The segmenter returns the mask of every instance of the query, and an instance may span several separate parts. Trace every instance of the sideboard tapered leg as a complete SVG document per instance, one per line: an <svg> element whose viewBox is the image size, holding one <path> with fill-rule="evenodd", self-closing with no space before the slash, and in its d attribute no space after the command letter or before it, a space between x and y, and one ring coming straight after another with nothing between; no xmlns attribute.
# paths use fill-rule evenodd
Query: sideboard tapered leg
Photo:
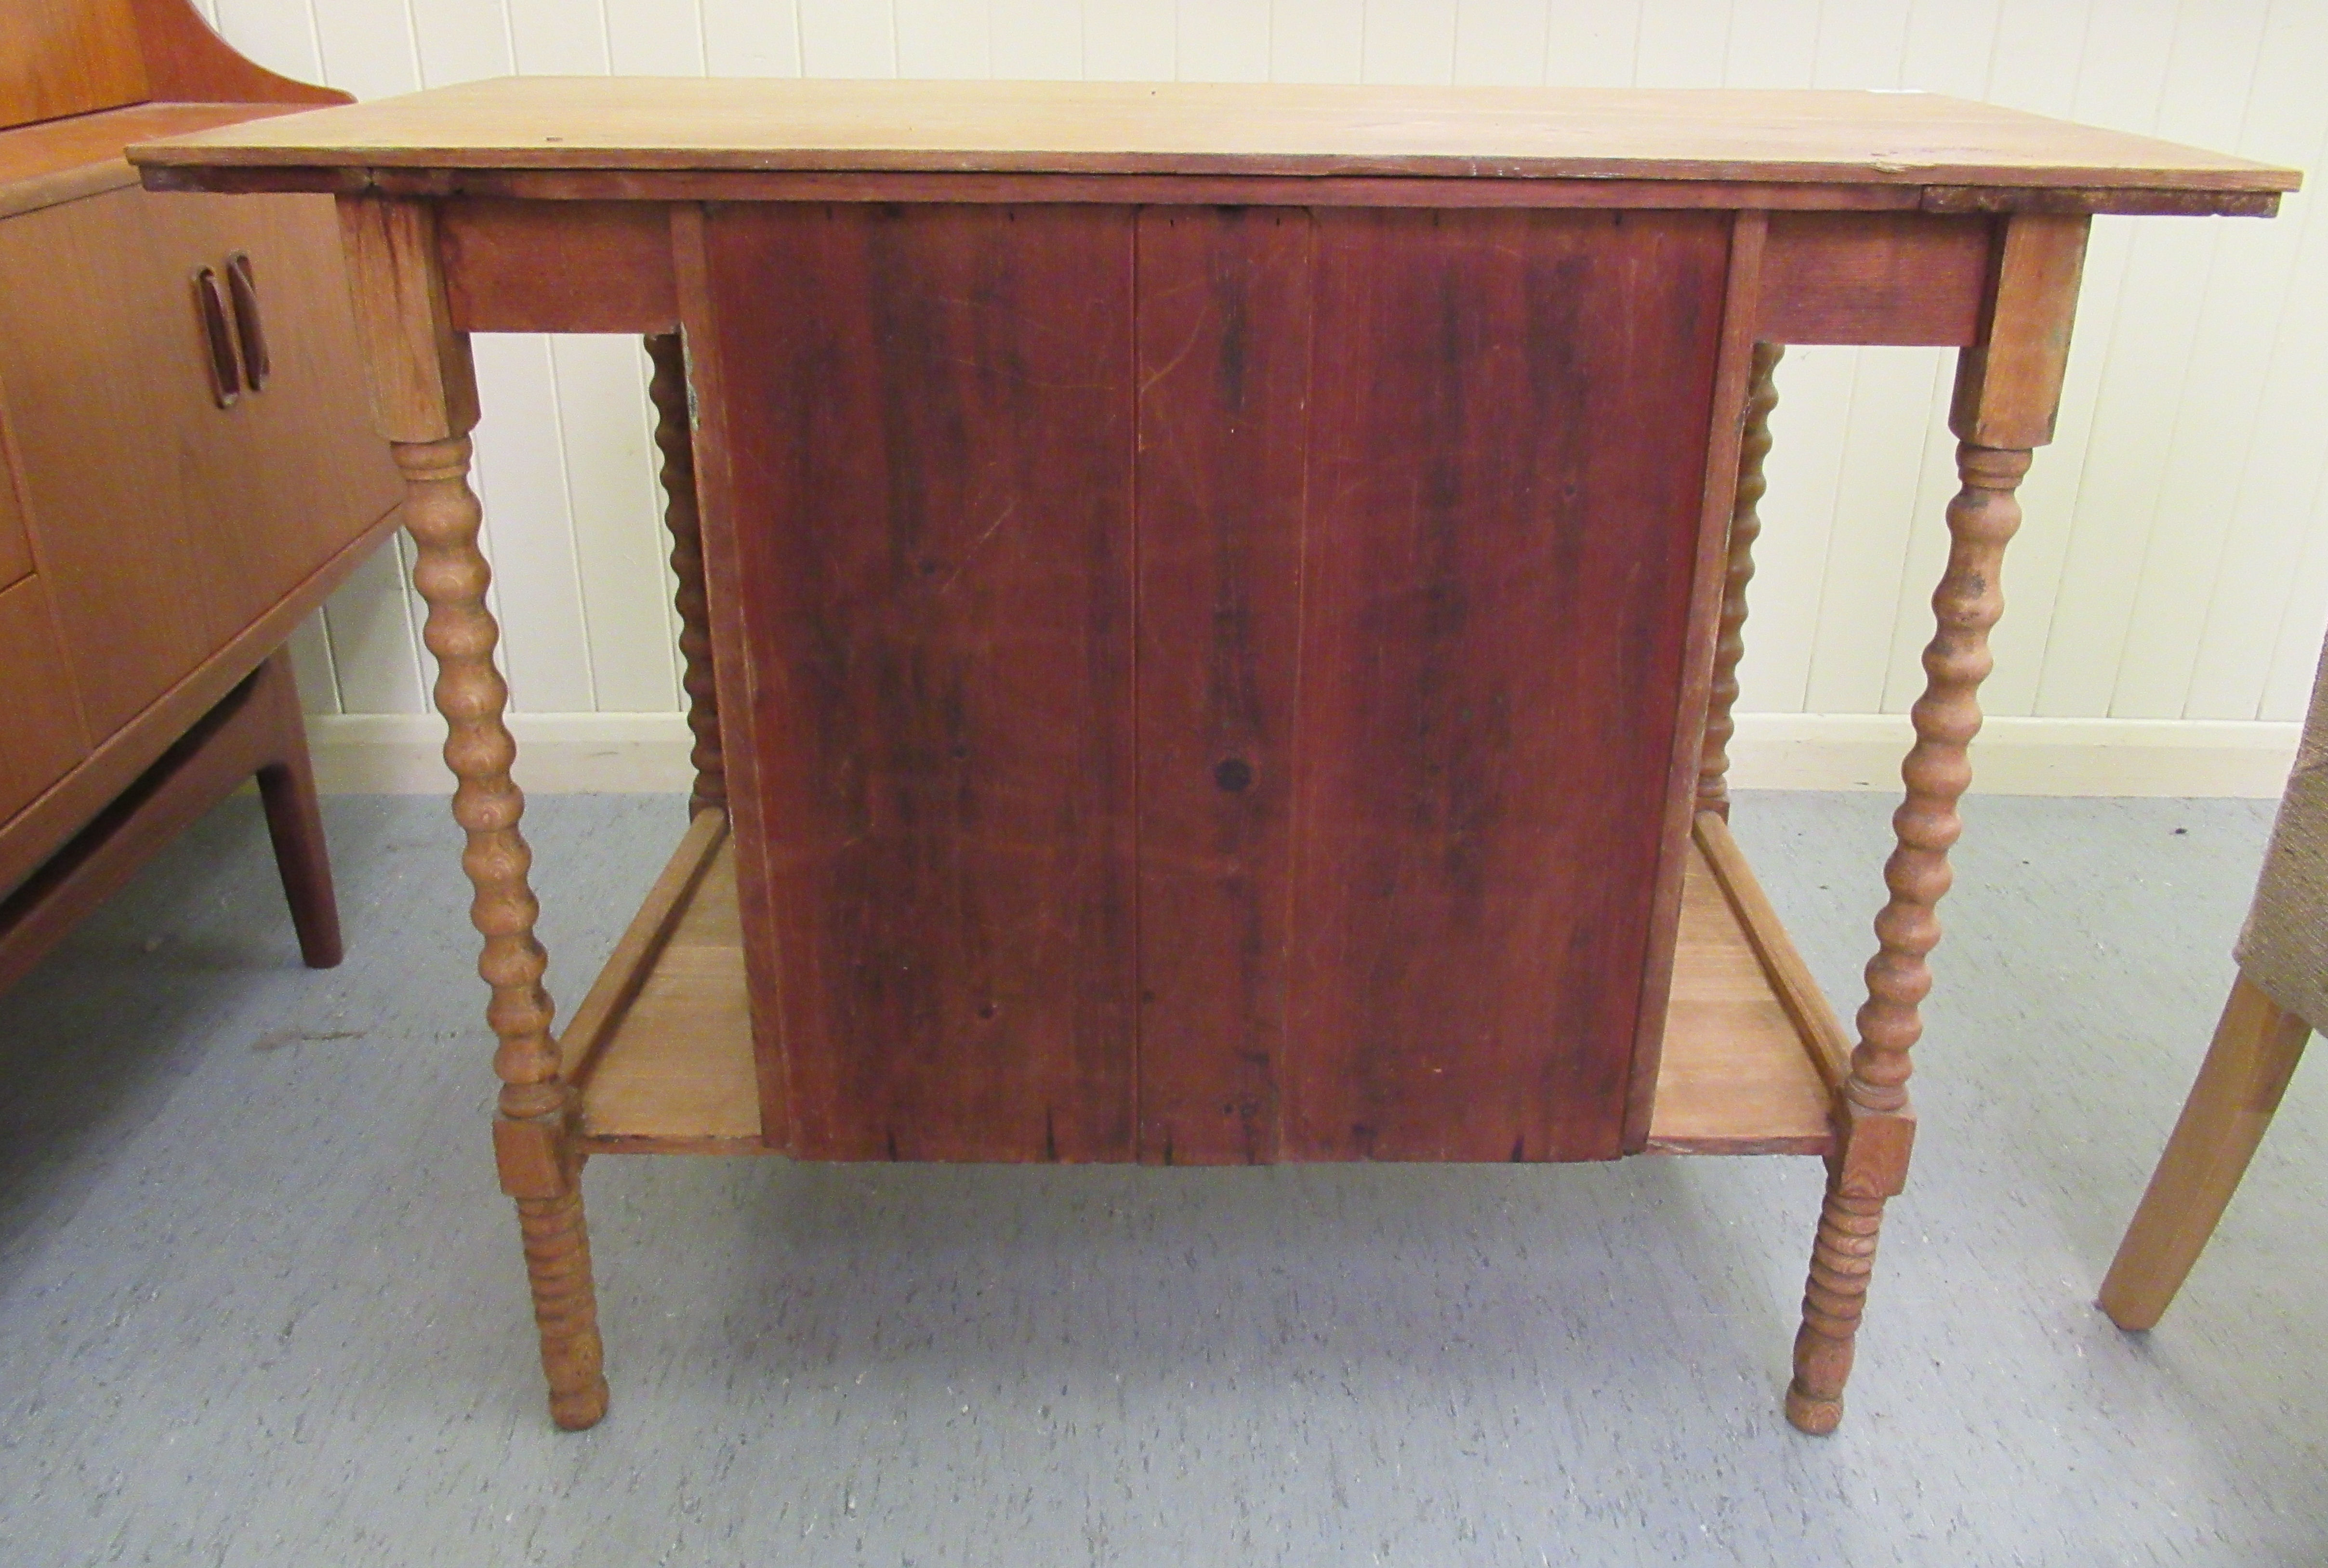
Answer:
<svg viewBox="0 0 2328 1568"><path fill-rule="evenodd" d="M1953 541L1948 568L1933 601L1938 630L1923 656L1928 688L1911 711L1917 739L1902 767L1907 797L1893 817L1897 845L1884 870L1891 898L1874 924L1881 949L1866 968L1869 997L1857 1014L1859 1038L1844 1092L1842 1147L1833 1160L1812 1261L1785 1410L1791 1423L1821 1435L1836 1428L1886 1200L1903 1187L1915 1124L1907 1093L1911 1049L1922 1032L1920 1006L1932 987L1928 958L1941 935L1935 908L1951 883L1948 855L1962 831L1957 804L1971 778L1967 750L1982 722L1976 690L1992 666L1987 635L2003 611L1999 573L2004 549L2022 521L2015 491L2030 464L2031 453L1962 444L1957 450L1961 488L1947 512Z"/></svg>

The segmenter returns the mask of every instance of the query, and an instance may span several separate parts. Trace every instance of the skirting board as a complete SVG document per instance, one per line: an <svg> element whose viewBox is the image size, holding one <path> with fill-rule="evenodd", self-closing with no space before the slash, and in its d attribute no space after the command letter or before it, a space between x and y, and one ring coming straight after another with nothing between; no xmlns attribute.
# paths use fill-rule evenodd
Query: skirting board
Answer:
<svg viewBox="0 0 2328 1568"><path fill-rule="evenodd" d="M2292 764L2300 728L2293 722L1998 718L1989 719L1973 750L1976 790L1982 793L2064 795L2277 797ZM508 722L520 747L514 774L521 787L535 793L684 793L691 786L690 738L682 714L511 714ZM1732 750L1732 781L1738 787L1898 791L1900 764L1913 737L1906 716L1741 714ZM310 715L308 724L319 786L328 793L446 793L452 782L441 758L443 724L432 715Z"/></svg>

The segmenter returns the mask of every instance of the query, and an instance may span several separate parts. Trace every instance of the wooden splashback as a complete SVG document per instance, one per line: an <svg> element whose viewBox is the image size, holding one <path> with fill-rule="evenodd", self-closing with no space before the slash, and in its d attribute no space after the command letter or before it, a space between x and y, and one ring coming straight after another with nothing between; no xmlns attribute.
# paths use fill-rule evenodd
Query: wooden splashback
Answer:
<svg viewBox="0 0 2328 1568"><path fill-rule="evenodd" d="M331 104L347 103L348 94L277 76L244 58L211 29L186 0L7 0L0 8L0 130L155 101ZM104 155L111 157L124 143L117 140Z"/></svg>
<svg viewBox="0 0 2328 1568"><path fill-rule="evenodd" d="M129 0L12 0L0 9L0 127L9 127L143 102L150 96L148 78Z"/></svg>

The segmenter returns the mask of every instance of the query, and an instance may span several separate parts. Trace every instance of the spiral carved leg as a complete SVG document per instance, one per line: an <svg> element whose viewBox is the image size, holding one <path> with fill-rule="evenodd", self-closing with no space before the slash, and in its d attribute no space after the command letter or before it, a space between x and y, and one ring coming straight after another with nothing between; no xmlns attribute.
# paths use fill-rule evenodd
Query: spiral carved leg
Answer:
<svg viewBox="0 0 2328 1568"><path fill-rule="evenodd" d="M1757 343L1752 351L1732 521L1729 527L1727 571L1703 739L1696 809L1728 815L1727 747L1736 730L1732 710L1741 691L1737 672L1744 650L1742 632L1747 616L1747 590L1754 573L1752 549L1760 531L1758 505L1768 489L1762 468L1773 443L1768 421L1778 402L1773 375L1784 351L1782 345Z"/></svg>
<svg viewBox="0 0 2328 1568"><path fill-rule="evenodd" d="M1804 1316L1793 1352L1794 1376L1785 1401L1788 1422L1807 1433L1823 1436L1835 1430L1842 1416L1842 1393L1853 1365L1854 1343L1874 1259L1884 1199L1844 1196L1831 1184L1823 1206L1803 1307Z"/></svg>
<svg viewBox="0 0 2328 1568"><path fill-rule="evenodd" d="M552 1418L564 1430L581 1430L596 1424L606 1413L608 1403L586 1220L577 1184L559 1196L541 1198L520 1197L517 1205Z"/></svg>
<svg viewBox="0 0 2328 1568"><path fill-rule="evenodd" d="M519 828L525 801L510 773L516 749L502 718L508 693L493 657L499 633L484 597L491 574L477 544L482 512L467 481L471 443L459 437L393 446L406 485L404 522L418 546L415 584L429 606L424 638L439 666L434 698L449 728L445 756L457 780L452 812L467 835L463 864L473 885L472 921L484 939L479 972L492 990L486 1017L499 1042L493 1066L502 1082L493 1136L503 1190L517 1200L554 1420L568 1429L591 1425L604 1414L607 1400L573 1141L574 1092L560 1077L551 1000L542 983L548 957L534 934L539 906L530 885L530 852Z"/></svg>
<svg viewBox="0 0 2328 1568"><path fill-rule="evenodd" d="M647 336L645 343L653 369L649 392L658 416L655 437L662 457L662 482L666 499L666 521L671 540L671 563L677 578L675 606L681 619L680 644L697 778L690 805L690 813L726 807L727 792L694 465L683 342L677 333Z"/></svg>
<svg viewBox="0 0 2328 1568"><path fill-rule="evenodd" d="M1890 897L1874 923L1880 948L1866 968L1868 997L1856 1016L1859 1037L1843 1092L1842 1147L1834 1160L1811 1266L1787 1410L1792 1423L1813 1434L1831 1432L1837 1423L1885 1200L1903 1188L1915 1124L1908 1094L1912 1048L1921 1035L1920 1005L1933 984L1928 959L1940 939L1937 906L1952 882L1948 855L1962 831L1957 804L1972 776L1967 749L1982 723L1976 691L1992 666L1987 637L2004 608L1999 581L2003 551L2022 521L2014 493L2030 463L2029 451L1962 444L1957 450L1961 488L1948 508L1952 552L1933 601L1938 630L1923 656L1928 687L1911 712L1917 739L1902 767L1905 798L1893 818L1897 844L1884 869Z"/></svg>

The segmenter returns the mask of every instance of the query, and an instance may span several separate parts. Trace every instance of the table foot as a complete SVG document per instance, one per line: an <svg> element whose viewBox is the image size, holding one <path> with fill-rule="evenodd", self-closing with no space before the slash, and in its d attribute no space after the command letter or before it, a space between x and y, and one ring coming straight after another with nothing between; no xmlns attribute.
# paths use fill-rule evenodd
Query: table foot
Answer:
<svg viewBox="0 0 2328 1568"><path fill-rule="evenodd" d="M1883 1198L1849 1196L1836 1190L1832 1183L1824 1202L1804 1301L1804 1319L1794 1347L1794 1376L1785 1401L1788 1422L1806 1433L1823 1436L1835 1431L1843 1413L1842 1393L1854 1362L1855 1336L1863 1312L1882 1216Z"/></svg>
<svg viewBox="0 0 2328 1568"><path fill-rule="evenodd" d="M594 1426L606 1413L610 1394L603 1372L603 1347L597 1326L595 1289L582 1198L578 1184L559 1197L516 1199L553 1422L563 1430L576 1431Z"/></svg>

